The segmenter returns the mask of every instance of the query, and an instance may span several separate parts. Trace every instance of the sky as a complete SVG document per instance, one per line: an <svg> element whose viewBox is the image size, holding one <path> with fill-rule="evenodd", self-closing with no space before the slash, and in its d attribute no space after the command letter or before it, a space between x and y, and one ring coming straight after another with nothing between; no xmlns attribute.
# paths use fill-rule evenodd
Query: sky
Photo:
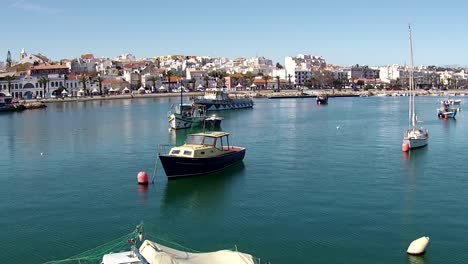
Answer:
<svg viewBox="0 0 468 264"><path fill-rule="evenodd" d="M468 1L428 1L404 0L378 1L359 0L351 1L328 0L323 1L305 0L276 1L260 0L181 0L177 1L145 0L130 1L118 0L83 0L77 1L45 0L0 0L0 21L3 26L0 42L0 61L4 61L8 50L12 52L13 59L17 60L22 47L29 53L41 53L55 60L63 58L75 58L84 53L92 53L97 57L113 58L124 53L132 53L138 58L175 54L209 56L220 56L230 58L264 56L284 65L284 57L300 54L322 55L328 63L346 66L356 64L373 66L408 63L408 23L412 24L415 65L468 65Z"/></svg>

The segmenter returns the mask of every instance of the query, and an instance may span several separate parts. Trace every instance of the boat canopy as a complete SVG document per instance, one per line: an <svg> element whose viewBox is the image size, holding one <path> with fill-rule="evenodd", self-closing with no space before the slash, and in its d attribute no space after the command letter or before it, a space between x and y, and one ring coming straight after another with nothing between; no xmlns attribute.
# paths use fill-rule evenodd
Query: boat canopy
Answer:
<svg viewBox="0 0 468 264"><path fill-rule="evenodd" d="M149 240L145 240L139 249L140 253L149 263L168 264L210 264L214 263L233 264L255 264L254 259L250 254L229 250L222 250L213 252L201 253L194 253L183 251L181 251L163 246Z"/></svg>

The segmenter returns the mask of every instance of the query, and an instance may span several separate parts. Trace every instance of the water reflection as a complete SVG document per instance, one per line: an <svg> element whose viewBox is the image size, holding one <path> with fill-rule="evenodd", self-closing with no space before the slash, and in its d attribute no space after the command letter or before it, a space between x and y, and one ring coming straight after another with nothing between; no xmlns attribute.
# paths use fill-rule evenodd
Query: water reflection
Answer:
<svg viewBox="0 0 468 264"><path fill-rule="evenodd" d="M411 264L425 264L426 262L425 256L418 256L408 255L408 263Z"/></svg>
<svg viewBox="0 0 468 264"><path fill-rule="evenodd" d="M204 207L209 208L220 205L223 201L223 197L227 189L229 189L233 180L241 175L244 168L244 163L240 162L221 171L207 175L184 178L168 181L163 196L161 208L164 210L171 210L178 209L184 211L191 211L195 209Z"/></svg>
<svg viewBox="0 0 468 264"><path fill-rule="evenodd" d="M148 195L148 187L150 186L146 185L138 184L138 195L140 199L143 203L146 202Z"/></svg>

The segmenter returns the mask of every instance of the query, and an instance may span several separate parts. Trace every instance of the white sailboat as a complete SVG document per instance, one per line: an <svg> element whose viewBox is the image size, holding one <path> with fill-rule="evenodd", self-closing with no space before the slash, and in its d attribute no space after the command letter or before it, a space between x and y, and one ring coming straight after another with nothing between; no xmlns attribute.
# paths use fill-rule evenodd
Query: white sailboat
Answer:
<svg viewBox="0 0 468 264"><path fill-rule="evenodd" d="M409 150L426 146L428 143L429 133L428 135L428 130L421 127L417 127L417 119L415 103L415 90L413 68L413 58L412 41L411 28L409 24L409 36L410 58L409 83L409 128L405 131L403 141L402 150L405 152Z"/></svg>

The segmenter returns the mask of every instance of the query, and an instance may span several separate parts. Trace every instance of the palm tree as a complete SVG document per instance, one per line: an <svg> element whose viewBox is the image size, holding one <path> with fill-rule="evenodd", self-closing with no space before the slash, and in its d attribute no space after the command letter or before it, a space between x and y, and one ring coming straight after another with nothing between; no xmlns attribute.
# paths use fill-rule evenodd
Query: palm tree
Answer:
<svg viewBox="0 0 468 264"><path fill-rule="evenodd" d="M265 89L267 89L268 85L268 80L272 78L267 74L265 74L265 76L264 74L262 78L265 82Z"/></svg>
<svg viewBox="0 0 468 264"><path fill-rule="evenodd" d="M47 97L46 96L47 90L47 86L50 80L49 81L48 77L44 76L40 78L38 82L42 85L43 89L43 98Z"/></svg>
<svg viewBox="0 0 468 264"><path fill-rule="evenodd" d="M79 80L83 87L83 89L85 93L85 95L88 95L88 92L86 88L86 81L88 80L86 76L87 75L81 75L79 79Z"/></svg>
<svg viewBox="0 0 468 264"><path fill-rule="evenodd" d="M278 76L276 76L277 86L278 91L282 90L280 88L280 77Z"/></svg>
<svg viewBox="0 0 468 264"><path fill-rule="evenodd" d="M208 88L209 82L210 77L207 75L205 75L203 79L204 79L205 83L206 83L205 90Z"/></svg>
<svg viewBox="0 0 468 264"><path fill-rule="evenodd" d="M7 80L8 88L8 93L11 94L11 85L12 79L13 81L15 77L13 76L15 75L8 75L6 76L5 77L6 82Z"/></svg>
<svg viewBox="0 0 468 264"><path fill-rule="evenodd" d="M291 79L292 75L290 74L288 74L288 85L290 90L292 86L291 85Z"/></svg>
<svg viewBox="0 0 468 264"><path fill-rule="evenodd" d="M100 95L104 94L102 92L102 82L104 79L99 75L98 75L95 80L99 83L99 87Z"/></svg>
<svg viewBox="0 0 468 264"><path fill-rule="evenodd" d="M173 77L173 74L171 70L170 70L166 72L166 77L168 84L168 90L170 90L171 78L172 75Z"/></svg>
<svg viewBox="0 0 468 264"><path fill-rule="evenodd" d="M153 76L152 75L149 79L153 84L154 89L156 89L156 83L159 79L159 77Z"/></svg>
<svg viewBox="0 0 468 264"><path fill-rule="evenodd" d="M192 91L195 91L195 86L196 80L193 78L192 77L189 81L190 84L191 82L192 86Z"/></svg>

